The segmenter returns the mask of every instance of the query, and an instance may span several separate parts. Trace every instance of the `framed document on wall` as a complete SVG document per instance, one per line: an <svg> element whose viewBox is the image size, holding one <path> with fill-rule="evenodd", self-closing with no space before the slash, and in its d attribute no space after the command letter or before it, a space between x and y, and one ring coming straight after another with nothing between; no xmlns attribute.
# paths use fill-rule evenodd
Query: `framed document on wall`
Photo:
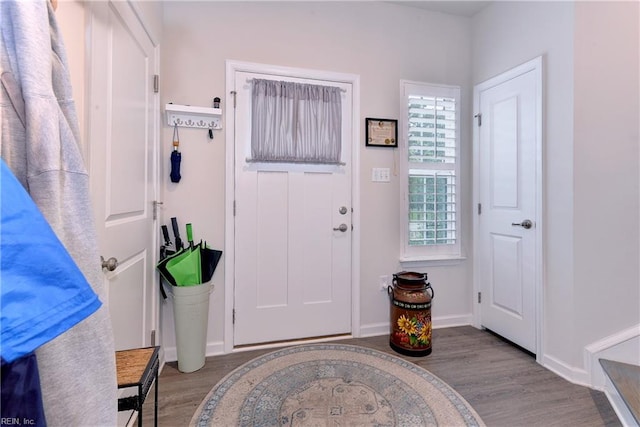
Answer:
<svg viewBox="0 0 640 427"><path fill-rule="evenodd" d="M397 147L398 142L397 127L397 120L391 119L366 118L366 146L386 147L390 147L392 148Z"/></svg>

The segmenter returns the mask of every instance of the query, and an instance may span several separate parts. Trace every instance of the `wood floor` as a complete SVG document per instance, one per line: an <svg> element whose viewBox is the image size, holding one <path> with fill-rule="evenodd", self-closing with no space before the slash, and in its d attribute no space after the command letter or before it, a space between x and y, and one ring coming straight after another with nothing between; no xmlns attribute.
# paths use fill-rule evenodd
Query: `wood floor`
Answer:
<svg viewBox="0 0 640 427"><path fill-rule="evenodd" d="M621 425L604 394L590 389L572 384L537 364L534 358L491 334L468 326L433 330L434 341L432 355L417 358L399 355L388 347L389 335L340 341L348 344L359 345L390 353L416 363L445 381L466 399L476 410L488 427L499 426L511 427L524 426L617 426ZM187 426L197 407L213 386L230 371L255 357L274 350L270 349L242 352L207 358L206 365L199 371L188 374L179 373L175 362L166 364L159 378L159 426ZM153 426L153 391L151 391L143 409L143 426Z"/></svg>

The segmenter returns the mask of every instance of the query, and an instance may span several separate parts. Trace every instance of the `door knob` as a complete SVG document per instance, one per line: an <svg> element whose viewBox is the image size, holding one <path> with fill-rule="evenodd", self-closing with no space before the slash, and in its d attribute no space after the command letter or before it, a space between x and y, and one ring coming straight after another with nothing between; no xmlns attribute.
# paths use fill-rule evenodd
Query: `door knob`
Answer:
<svg viewBox="0 0 640 427"><path fill-rule="evenodd" d="M512 226L520 226L526 229L528 229L532 228L533 224L534 223L530 220L526 219L519 223L512 223Z"/></svg>
<svg viewBox="0 0 640 427"><path fill-rule="evenodd" d="M105 268L109 271L113 271L117 268L118 264L118 260L116 258L112 257L105 261L104 257L101 256L101 265L102 269L106 269Z"/></svg>
<svg viewBox="0 0 640 427"><path fill-rule="evenodd" d="M347 225L343 223L344 224L340 224L339 227L335 228L333 228L334 231L338 231L345 232L347 231L348 227Z"/></svg>

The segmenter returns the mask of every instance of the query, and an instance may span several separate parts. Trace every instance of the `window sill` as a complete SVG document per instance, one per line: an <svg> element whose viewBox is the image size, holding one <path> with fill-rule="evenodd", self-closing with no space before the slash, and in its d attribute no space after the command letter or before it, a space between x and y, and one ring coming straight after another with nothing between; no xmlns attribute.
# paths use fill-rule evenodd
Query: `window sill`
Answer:
<svg viewBox="0 0 640 427"><path fill-rule="evenodd" d="M441 266L447 266L456 265L466 261L467 258L465 256L457 255L451 256L418 257L401 257L399 260L401 268L409 267L414 268L420 267Z"/></svg>

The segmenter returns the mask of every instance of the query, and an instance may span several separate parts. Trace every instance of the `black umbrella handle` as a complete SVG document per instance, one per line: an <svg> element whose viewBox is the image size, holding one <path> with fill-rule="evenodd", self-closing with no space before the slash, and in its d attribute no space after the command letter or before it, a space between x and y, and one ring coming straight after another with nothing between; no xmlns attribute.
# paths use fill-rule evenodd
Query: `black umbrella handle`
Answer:
<svg viewBox="0 0 640 427"><path fill-rule="evenodd" d="M164 240L164 244L165 246L169 246L171 243L171 242L167 225L162 225L161 228L163 234Z"/></svg>
<svg viewBox="0 0 640 427"><path fill-rule="evenodd" d="M183 244L181 238L180 239L179 229L176 217L172 217L171 220L173 230L175 238L175 243L176 251L177 251L183 248Z"/></svg>

